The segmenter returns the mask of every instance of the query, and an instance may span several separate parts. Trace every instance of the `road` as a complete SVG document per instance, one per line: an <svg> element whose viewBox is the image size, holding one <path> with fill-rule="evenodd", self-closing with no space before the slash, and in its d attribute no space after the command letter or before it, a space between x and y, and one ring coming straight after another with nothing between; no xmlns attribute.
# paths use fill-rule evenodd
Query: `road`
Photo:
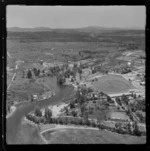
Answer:
<svg viewBox="0 0 150 151"><path fill-rule="evenodd" d="M10 83L7 88L7 92L10 87L15 78L16 74L15 72Z"/></svg>
<svg viewBox="0 0 150 151"><path fill-rule="evenodd" d="M15 72L10 83L7 88L7 92L10 87L12 83L15 79L16 75L16 74ZM23 61L20 60L16 61L15 71L16 70L17 70L20 62L25 62ZM7 52L9 57L12 58L12 56L9 56L11 55Z"/></svg>

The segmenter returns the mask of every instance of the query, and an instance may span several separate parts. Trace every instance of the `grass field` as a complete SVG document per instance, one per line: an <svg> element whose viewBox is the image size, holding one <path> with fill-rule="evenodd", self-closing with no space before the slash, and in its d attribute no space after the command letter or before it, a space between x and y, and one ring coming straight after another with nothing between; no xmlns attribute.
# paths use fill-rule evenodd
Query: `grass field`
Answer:
<svg viewBox="0 0 150 151"><path fill-rule="evenodd" d="M131 89L132 89L136 88L125 79L121 76L117 75L107 75L102 77L101 77L97 80L99 81L95 81L92 83L92 87L96 90L102 91L103 92L109 94L121 93L126 92Z"/></svg>
<svg viewBox="0 0 150 151"><path fill-rule="evenodd" d="M106 131L88 130L70 129L61 129L63 130L55 131L51 131L43 133L43 136L47 139L50 144L142 144L146 143L146 138L144 137L137 137L126 135L121 135L119 134Z"/></svg>
<svg viewBox="0 0 150 151"><path fill-rule="evenodd" d="M34 127L28 124L24 124L26 125L21 125L19 128L16 139L16 144L43 144L43 142L41 138L39 137L38 132L36 128L37 127Z"/></svg>
<svg viewBox="0 0 150 151"><path fill-rule="evenodd" d="M111 116L112 119L118 119L125 120L129 120L130 119L125 112L112 112L110 116Z"/></svg>

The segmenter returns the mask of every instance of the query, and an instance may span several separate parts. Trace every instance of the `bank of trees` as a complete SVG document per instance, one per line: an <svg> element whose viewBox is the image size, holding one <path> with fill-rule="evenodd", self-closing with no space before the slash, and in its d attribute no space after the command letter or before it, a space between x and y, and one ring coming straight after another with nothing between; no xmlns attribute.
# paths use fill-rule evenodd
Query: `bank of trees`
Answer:
<svg viewBox="0 0 150 151"><path fill-rule="evenodd" d="M96 127L100 129L106 129L115 132L123 134L128 134L138 136L145 135L145 133L144 132L140 132L138 126L137 122L134 122L133 125L133 130L131 130L131 126L129 122L126 127L127 128L123 128L122 124L120 123L116 123L115 128L107 126L103 124L99 121L97 122L88 118L88 114L85 114L88 112L84 112L84 116L82 118L76 117L52 117L50 112L50 115L48 109L47 111L47 115L40 117L29 114L26 115L26 118L31 121L35 123L36 124L41 124L39 123L48 124L61 124L63 125L72 124L80 126L85 126Z"/></svg>

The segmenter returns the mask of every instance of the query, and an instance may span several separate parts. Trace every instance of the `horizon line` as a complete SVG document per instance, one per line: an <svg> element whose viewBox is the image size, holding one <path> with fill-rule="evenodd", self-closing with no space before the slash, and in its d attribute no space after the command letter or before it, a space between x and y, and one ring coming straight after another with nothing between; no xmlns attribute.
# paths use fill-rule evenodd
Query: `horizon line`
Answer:
<svg viewBox="0 0 150 151"><path fill-rule="evenodd" d="M140 29L145 30L146 26L144 27L135 27L137 26L133 27L135 26L131 27L121 27L111 26L113 27L107 26L103 26L89 25L90 26L78 27L70 27L72 28L64 27L58 27L56 28L44 26L29 27L21 27L17 26L5 27L8 28L21 28L21 29L25 28L29 29L42 28L57 29L74 29L85 28L92 27L95 28L93 27L98 28L116 28L120 29L118 28L123 29Z"/></svg>

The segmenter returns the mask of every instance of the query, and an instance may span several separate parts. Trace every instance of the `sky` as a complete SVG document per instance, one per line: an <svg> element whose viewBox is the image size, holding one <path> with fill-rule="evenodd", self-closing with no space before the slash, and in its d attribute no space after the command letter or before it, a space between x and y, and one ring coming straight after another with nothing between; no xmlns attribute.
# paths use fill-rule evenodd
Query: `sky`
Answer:
<svg viewBox="0 0 150 151"><path fill-rule="evenodd" d="M17 6L13 5L11 6L7 6L7 10L6 14L7 20L7 27L16 27L27 28L40 27L61 28L77 28L91 26L112 27L133 28L145 28L146 20L146 10L145 6Z"/></svg>

